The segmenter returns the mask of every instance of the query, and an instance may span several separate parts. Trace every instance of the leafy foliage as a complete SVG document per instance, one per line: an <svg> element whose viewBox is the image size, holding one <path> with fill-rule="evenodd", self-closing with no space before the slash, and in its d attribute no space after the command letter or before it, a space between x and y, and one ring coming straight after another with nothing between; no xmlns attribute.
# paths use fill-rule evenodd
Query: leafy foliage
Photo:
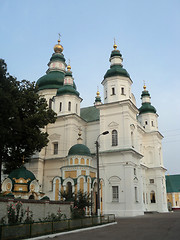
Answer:
<svg viewBox="0 0 180 240"><path fill-rule="evenodd" d="M85 216L86 211L86 207L92 206L91 205L91 200L89 194L86 192L79 191L76 193L78 194L67 191L67 192L65 191L61 192L61 197L62 197L64 201L70 201L74 202L74 207L71 208L72 218L81 218Z"/></svg>
<svg viewBox="0 0 180 240"><path fill-rule="evenodd" d="M37 88L36 84L25 80L19 81L15 78L11 76L7 73L7 66L4 60L0 59L0 106L1 104L0 113L0 139L1 137L0 146L0 166L3 161L5 168L5 173L10 173L14 169L21 166L23 157L24 157L25 163L29 161L34 152L39 151L48 143L48 136L47 132L41 130L49 123L54 123L56 119L56 115L51 109L47 108L47 103L45 99L37 94Z"/></svg>

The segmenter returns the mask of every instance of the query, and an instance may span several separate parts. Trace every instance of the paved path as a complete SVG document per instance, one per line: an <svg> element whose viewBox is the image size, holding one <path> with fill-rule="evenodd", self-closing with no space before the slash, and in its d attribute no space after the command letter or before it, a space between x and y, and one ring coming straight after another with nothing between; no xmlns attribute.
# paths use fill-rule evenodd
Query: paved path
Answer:
<svg viewBox="0 0 180 240"><path fill-rule="evenodd" d="M102 228L98 228L93 230L83 231L75 233L69 233L71 234L57 236L50 239L57 240L115 240L172 240L180 240L180 211L175 213L150 214L142 216L129 218L121 218L117 219L117 224L109 226ZM46 240L51 238L44 237Z"/></svg>

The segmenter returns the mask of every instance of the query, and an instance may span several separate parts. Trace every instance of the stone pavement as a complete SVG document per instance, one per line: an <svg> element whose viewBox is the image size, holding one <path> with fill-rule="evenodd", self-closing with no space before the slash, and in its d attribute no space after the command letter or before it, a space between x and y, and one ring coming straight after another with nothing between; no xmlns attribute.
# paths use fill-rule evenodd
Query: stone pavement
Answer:
<svg viewBox="0 0 180 240"><path fill-rule="evenodd" d="M51 238L46 236L42 239L65 240L115 240L113 239L122 240L180 240L180 212L174 212L176 213L146 214L142 216L127 218L121 218L117 219L117 224L96 229L67 234L58 236Z"/></svg>

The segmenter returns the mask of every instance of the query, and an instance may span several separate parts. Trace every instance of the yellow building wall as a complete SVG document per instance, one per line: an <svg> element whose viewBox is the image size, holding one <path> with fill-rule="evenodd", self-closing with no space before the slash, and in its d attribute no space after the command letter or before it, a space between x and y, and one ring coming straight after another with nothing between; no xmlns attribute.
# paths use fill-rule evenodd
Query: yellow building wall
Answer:
<svg viewBox="0 0 180 240"><path fill-rule="evenodd" d="M75 171L65 171L65 178L69 178L68 177L72 178L76 178L77 176L77 172Z"/></svg>

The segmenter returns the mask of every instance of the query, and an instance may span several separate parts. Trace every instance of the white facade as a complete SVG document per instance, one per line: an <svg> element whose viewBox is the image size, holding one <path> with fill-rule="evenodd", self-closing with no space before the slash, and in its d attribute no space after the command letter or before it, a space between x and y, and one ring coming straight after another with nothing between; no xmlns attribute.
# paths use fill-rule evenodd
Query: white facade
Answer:
<svg viewBox="0 0 180 240"><path fill-rule="evenodd" d="M142 215L146 211L152 211L163 212L167 211L165 179L165 169L163 165L161 140L162 136L158 130L158 125L156 112L150 103L150 96L145 87L142 96L142 102L146 106L142 113L138 110L134 96L131 92L132 81L125 69L122 68L122 58L120 53L115 46L110 58L111 66L111 71L108 70L102 83L104 90L104 104L99 104L86 108L80 109L80 103L82 99L77 95L67 91L60 95L57 94L58 89L52 89L40 88L39 94L44 96L47 100L52 99L51 105L53 110L57 113L57 121L53 124L49 124L45 130L49 135L49 144L38 154L34 155L33 159L27 166L36 176L39 181L41 189L50 199L55 199L56 192L61 190L68 181L72 182L73 191L76 188L72 179L76 177L77 185L77 190L80 189L79 180L84 170L89 177L91 168L96 169L96 151L94 143L99 135L105 131L109 131L108 135L99 137L100 148L99 149L100 169L101 187L100 191L101 197L101 209L102 213L113 213L117 216L131 216ZM87 165L87 157L84 157L86 162L76 166L75 161L76 156L72 157L71 163L68 154L70 148L77 143L79 127L82 133L83 143L89 148L92 155ZM89 192L93 195L95 185L91 182L93 178L88 180L83 176L84 182L84 191L87 191L88 186L85 182L89 181L90 187ZM72 176L61 184L62 179L65 179L65 171L72 171L77 171L74 177ZM54 71L52 67L56 67L56 71L65 71L64 64L58 69L58 60L54 65L50 62L51 70L49 71ZM60 88L68 85L67 77ZM71 77L68 84L73 86L73 82ZM58 185L55 185L57 179L59 179ZM69 108L69 102L71 102L71 107ZM62 54L55 51L55 54Z"/></svg>

